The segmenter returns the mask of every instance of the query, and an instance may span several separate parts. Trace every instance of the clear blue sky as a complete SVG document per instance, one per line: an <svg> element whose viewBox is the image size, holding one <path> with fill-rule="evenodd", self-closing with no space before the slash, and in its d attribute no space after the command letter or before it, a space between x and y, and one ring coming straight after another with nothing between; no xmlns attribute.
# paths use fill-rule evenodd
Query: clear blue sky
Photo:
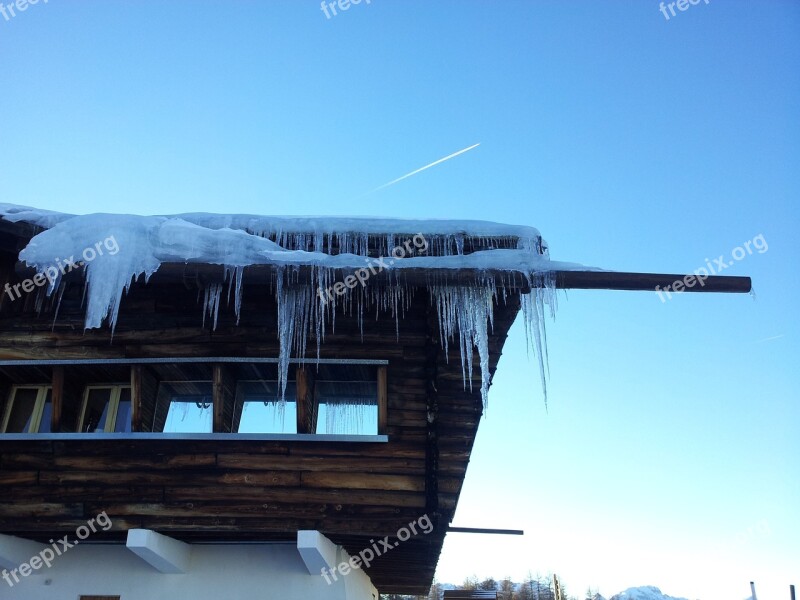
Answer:
<svg viewBox="0 0 800 600"><path fill-rule="evenodd" d="M468 574L521 577L528 571L556 571L576 595L592 584L607 596L633 585L656 584L668 593L706 600L745 597L754 578L763 598L788 598L788 583L800 584L800 430L797 276L800 175L800 3L785 1L704 0L666 20L654 0L527 2L366 0L328 20L316 0L189 2L43 0L0 25L0 200L71 212L166 213L200 211L484 219L537 226L549 242L553 258L620 270L688 272L762 234L769 250L748 255L723 273L753 276L757 296L692 294L663 303L652 293L576 292L561 296L557 319L549 325L551 368L549 413L544 408L534 362L527 362L521 327L514 328L502 357L457 514L457 525L524 528L524 538L450 536L439 564L439 579L456 582ZM480 147L372 195L364 192L476 142Z"/></svg>

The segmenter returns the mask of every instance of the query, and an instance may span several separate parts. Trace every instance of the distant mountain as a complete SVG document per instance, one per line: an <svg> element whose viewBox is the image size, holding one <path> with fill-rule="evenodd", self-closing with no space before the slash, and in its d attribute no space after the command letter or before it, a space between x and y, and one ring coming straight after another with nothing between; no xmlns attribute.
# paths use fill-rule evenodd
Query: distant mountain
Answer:
<svg viewBox="0 0 800 600"><path fill-rule="evenodd" d="M638 587L632 587L611 597L609 600L688 600L685 598L674 597L662 593L658 587L652 586L642 586ZM460 586L447 583L440 583L440 589L445 590L460 589ZM595 593L590 600L608 600L599 593ZM514 590L518 591L522 584L514 584ZM582 594L581 598L585 598ZM746 600L753 600L749 598Z"/></svg>
<svg viewBox="0 0 800 600"><path fill-rule="evenodd" d="M663 594L659 588L652 586L644 586L640 587L633 587L611 597L611 600L686 600L688 599L674 597Z"/></svg>

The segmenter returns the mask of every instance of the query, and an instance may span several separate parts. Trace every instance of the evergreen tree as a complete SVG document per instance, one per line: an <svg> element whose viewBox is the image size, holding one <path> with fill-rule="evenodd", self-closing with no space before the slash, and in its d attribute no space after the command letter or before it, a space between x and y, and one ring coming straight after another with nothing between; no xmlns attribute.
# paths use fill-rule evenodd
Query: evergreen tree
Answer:
<svg viewBox="0 0 800 600"><path fill-rule="evenodd" d="M496 580L492 577L488 577L481 582L476 589L478 590L491 591L496 591L498 586Z"/></svg>

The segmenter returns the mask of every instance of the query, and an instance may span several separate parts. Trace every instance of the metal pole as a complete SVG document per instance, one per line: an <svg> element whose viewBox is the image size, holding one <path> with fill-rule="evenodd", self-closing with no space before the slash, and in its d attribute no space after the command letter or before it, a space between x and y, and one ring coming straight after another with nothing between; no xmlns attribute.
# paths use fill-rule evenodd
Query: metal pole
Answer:
<svg viewBox="0 0 800 600"><path fill-rule="evenodd" d="M756 592L755 589L755 585L753 581L750 582L751 592L751 599L753 600L757 600Z"/></svg>
<svg viewBox="0 0 800 600"><path fill-rule="evenodd" d="M794 585L790 585L790 598L791 600L795 600L795 587Z"/></svg>

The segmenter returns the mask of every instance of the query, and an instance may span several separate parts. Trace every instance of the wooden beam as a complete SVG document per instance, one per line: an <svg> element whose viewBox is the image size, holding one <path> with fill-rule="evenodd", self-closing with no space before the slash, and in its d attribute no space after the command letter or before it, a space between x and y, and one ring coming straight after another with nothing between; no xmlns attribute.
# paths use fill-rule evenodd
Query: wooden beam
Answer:
<svg viewBox="0 0 800 600"><path fill-rule="evenodd" d="M433 521L435 529L439 527L440 518L439 487L439 391L438 372L439 354L442 344L438 337L440 331L433 308L429 307L427 311L428 329L424 346L425 364L424 368L425 380L426 428L425 479L425 502L426 512ZM449 523L449 519L444 522Z"/></svg>
<svg viewBox="0 0 800 600"><path fill-rule="evenodd" d="M696 292L750 293L752 286L750 277L730 276L709 276L701 281L694 275L620 272L604 271L556 271L556 287L560 289L602 289L632 291L656 291L657 287L662 289L667 288L671 291L677 281L693 283L692 287L684 287L685 292Z"/></svg>
<svg viewBox="0 0 800 600"><path fill-rule="evenodd" d="M316 433L319 404L316 394L315 383L315 376L313 371L304 367L298 367L296 370L296 387L297 429L297 433L308 433L312 434Z"/></svg>
<svg viewBox="0 0 800 600"><path fill-rule="evenodd" d="M665 288L694 275L624 272L588 270L584 271L551 271L557 289L602 289L632 291L656 291L656 285ZM435 271L427 269L404 269L379 272L370 279L370 283L380 285L397 279L410 285L425 285L432 283L458 285L473 284L477 278L495 277L497 284L526 291L530 288L528 280L522 273L496 270L479 271L474 269L442 269ZM197 279L210 282L222 281L225 269L216 265L184 265L164 264L152 278L155 283L163 279ZM685 291L696 292L750 293L752 286L750 277L712 275ZM244 282L248 285L268 285L275 268L265 265L256 265L244 269ZM351 272L343 268L340 274L342 278ZM303 281L303 268L297 280ZM307 274L310 281L310 270Z"/></svg>
<svg viewBox="0 0 800 600"><path fill-rule="evenodd" d="M131 365L131 431L134 432L142 432L142 365Z"/></svg>
<svg viewBox="0 0 800 600"><path fill-rule="evenodd" d="M558 289L601 289L631 291L656 291L656 286L663 288L671 287L676 281L697 279L696 275L607 271L601 270L555 270L550 272ZM494 277L497 284L510 289L529 290L530 285L527 277L520 272L491 269L481 271L474 269L407 269L386 270L375 274L370 280L370 284L379 285L397 281L410 285L425 286L429 284L470 285L479 277L483 280ZM212 283L221 283L224 278L224 268L218 265L165 263L149 280L154 284L172 281L192 282L202 288ZM691 287L686 287L683 291L698 293L749 293L752 288L751 278L744 276L730 276L710 275ZM243 277L246 285L270 285L276 269L270 265L254 265L245 268ZM22 263L17 263L16 270L20 278L30 277L36 272ZM296 281L311 281L311 270L301 266ZM80 272L71 272L63 278L68 281L79 281L84 275ZM352 273L352 269L336 269L339 273L338 281Z"/></svg>
<svg viewBox="0 0 800 600"><path fill-rule="evenodd" d="M156 408L158 381L150 368L142 364L133 364L131 368L132 432L148 432L152 430Z"/></svg>
<svg viewBox="0 0 800 600"><path fill-rule="evenodd" d="M457 527L449 526L446 533L465 533L486 534L509 535L524 535L524 530L493 529L479 528Z"/></svg>
<svg viewBox="0 0 800 600"><path fill-rule="evenodd" d="M213 433L230 433L232 428L235 396L235 381L230 370L226 365L217 363L213 367L213 383L212 387L213 399Z"/></svg>

